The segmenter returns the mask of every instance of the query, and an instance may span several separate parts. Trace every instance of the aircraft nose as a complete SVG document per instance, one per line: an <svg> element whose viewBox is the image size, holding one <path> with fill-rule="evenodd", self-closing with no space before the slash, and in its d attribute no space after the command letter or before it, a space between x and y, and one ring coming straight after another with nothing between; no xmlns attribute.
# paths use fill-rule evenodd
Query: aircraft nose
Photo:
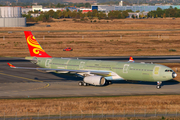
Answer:
<svg viewBox="0 0 180 120"><path fill-rule="evenodd" d="M173 79L174 78L178 76L177 75L174 71L172 74Z"/></svg>

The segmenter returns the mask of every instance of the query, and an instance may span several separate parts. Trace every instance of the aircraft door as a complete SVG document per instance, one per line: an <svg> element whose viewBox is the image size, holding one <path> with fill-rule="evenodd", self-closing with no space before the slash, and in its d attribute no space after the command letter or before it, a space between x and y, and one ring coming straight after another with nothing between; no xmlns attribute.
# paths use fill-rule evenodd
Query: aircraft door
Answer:
<svg viewBox="0 0 180 120"><path fill-rule="evenodd" d="M128 73L128 70L129 64L125 64L123 68L123 73Z"/></svg>
<svg viewBox="0 0 180 120"><path fill-rule="evenodd" d="M48 68L50 67L50 63L52 60L51 59L47 59L45 63L45 67L49 67Z"/></svg>
<svg viewBox="0 0 180 120"><path fill-rule="evenodd" d="M153 72L154 75L159 76L160 67L159 66L155 66Z"/></svg>
<svg viewBox="0 0 180 120"><path fill-rule="evenodd" d="M79 69L83 69L84 67L85 62L81 61L83 62L80 62Z"/></svg>

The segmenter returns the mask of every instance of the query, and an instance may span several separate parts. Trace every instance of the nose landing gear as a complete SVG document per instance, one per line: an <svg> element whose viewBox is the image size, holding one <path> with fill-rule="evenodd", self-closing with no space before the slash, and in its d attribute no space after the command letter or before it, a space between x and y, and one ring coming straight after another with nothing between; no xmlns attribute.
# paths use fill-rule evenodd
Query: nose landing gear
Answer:
<svg viewBox="0 0 180 120"><path fill-rule="evenodd" d="M162 88L161 87L162 82L161 81L157 81L157 85L156 88L158 89Z"/></svg>

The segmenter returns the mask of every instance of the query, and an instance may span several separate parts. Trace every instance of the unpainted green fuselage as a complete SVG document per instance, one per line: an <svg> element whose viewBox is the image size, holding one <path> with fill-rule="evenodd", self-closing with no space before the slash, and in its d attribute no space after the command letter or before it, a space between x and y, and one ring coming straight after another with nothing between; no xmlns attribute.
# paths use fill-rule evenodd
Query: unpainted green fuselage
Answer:
<svg viewBox="0 0 180 120"><path fill-rule="evenodd" d="M111 76L105 78L107 79L112 80L125 80L144 81L149 81L154 82L161 81L165 81L173 79L172 74L172 69L166 66L161 65L157 64L137 63L125 62L107 61L93 60L89 60L62 58L38 58L37 56L37 62L36 64L41 67L43 68L58 69L62 69L81 70L91 70L106 71L110 71L115 73L118 75L115 77ZM27 58L30 59L30 57Z"/></svg>

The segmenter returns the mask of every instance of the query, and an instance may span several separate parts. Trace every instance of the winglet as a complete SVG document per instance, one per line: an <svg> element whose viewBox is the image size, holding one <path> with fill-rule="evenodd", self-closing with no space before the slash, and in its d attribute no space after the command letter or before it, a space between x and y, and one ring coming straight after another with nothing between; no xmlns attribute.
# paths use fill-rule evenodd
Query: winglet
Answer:
<svg viewBox="0 0 180 120"><path fill-rule="evenodd" d="M134 62L134 60L132 56L130 56L129 61L130 62Z"/></svg>
<svg viewBox="0 0 180 120"><path fill-rule="evenodd" d="M12 68L17 68L15 66L9 63L6 63Z"/></svg>

